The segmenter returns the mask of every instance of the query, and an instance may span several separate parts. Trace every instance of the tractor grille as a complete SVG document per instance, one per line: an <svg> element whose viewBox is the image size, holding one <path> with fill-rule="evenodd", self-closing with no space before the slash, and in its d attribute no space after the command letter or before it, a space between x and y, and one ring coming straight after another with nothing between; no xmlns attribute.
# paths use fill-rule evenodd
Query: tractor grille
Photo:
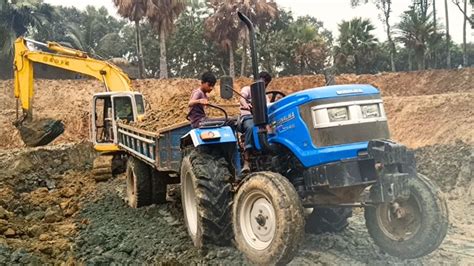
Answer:
<svg viewBox="0 0 474 266"><path fill-rule="evenodd" d="M360 96L341 97L333 99L316 100L301 106L299 111L301 116L307 125L314 145L320 147L367 141L382 138L386 139L390 137L387 120L380 97L379 95L362 95ZM378 108L378 114L368 117L362 113L362 106L372 105ZM329 118L331 109L337 109L337 111L342 111L342 115L337 115L337 121L330 121L334 117Z"/></svg>

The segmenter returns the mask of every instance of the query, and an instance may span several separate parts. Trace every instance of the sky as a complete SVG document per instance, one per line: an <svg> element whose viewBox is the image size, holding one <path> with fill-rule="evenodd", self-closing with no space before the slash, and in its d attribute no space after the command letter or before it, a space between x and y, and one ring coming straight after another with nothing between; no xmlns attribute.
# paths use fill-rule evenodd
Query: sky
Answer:
<svg viewBox="0 0 474 266"><path fill-rule="evenodd" d="M350 5L350 0L276 0L277 4L287 10L291 10L295 16L311 15L324 23L325 28L331 31L336 38L338 31L338 24L343 20L349 20L355 17L369 18L376 27L375 34L380 41L386 41L386 33L381 21L379 19L380 11L371 3L363 5L353 9ZM73 6L79 9L83 9L88 5L99 7L104 6L108 9L110 14L116 15L116 9L112 0L44 0L44 2L54 5ZM454 42L458 43L462 43L463 25L463 18L461 13L451 0L448 0L448 5L450 29L451 36ZM390 24L393 25L399 22L400 16L409 6L412 0L393 0L392 7L393 11ZM436 0L437 16L443 27L445 24L445 13L444 0ZM474 30L471 29L468 22L467 29L467 42L474 42Z"/></svg>

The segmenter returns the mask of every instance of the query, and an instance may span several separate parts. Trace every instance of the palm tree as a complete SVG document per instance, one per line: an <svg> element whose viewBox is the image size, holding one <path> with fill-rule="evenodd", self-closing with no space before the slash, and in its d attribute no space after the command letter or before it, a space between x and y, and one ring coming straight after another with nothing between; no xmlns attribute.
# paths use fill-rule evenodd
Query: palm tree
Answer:
<svg viewBox="0 0 474 266"><path fill-rule="evenodd" d="M289 30L291 38L293 41L294 46L293 55L294 53L293 61L299 68L298 74L306 75L309 74L319 73L324 69L326 61L329 56L329 40L318 31L323 28L322 23L311 17L307 16L298 18L296 22L289 26Z"/></svg>
<svg viewBox="0 0 474 266"><path fill-rule="evenodd" d="M2 37L0 39L1 51L3 55L11 55L13 50L13 44L16 38L23 35L28 32L28 27L41 27L51 17L52 9L50 5L43 4L38 0L20 0L14 1L0 0L0 32ZM40 5L44 5L43 9Z"/></svg>
<svg viewBox="0 0 474 266"><path fill-rule="evenodd" d="M160 40L160 78L168 78L167 60L166 53L166 41L167 37L171 34L175 27L174 22L178 17L185 9L187 5L187 0L148 0L147 3L146 17L147 17L154 28L156 30L159 32Z"/></svg>
<svg viewBox="0 0 474 266"><path fill-rule="evenodd" d="M468 65L467 46L466 38L467 22L469 22L472 28L473 26L474 28L474 13L473 15L469 17L468 15L467 0L453 0L451 1L457 6L459 10L463 15L463 66L467 66ZM470 4L474 7L474 0L470 0ZM461 1L462 1L463 7L461 7Z"/></svg>
<svg viewBox="0 0 474 266"><path fill-rule="evenodd" d="M371 22L367 19L355 18L350 21L343 21L339 26L340 35L337 41L339 43L335 47L335 64L340 72L354 72L358 74L363 73L369 73L373 71L373 68L378 41L372 33L375 28Z"/></svg>
<svg viewBox="0 0 474 266"><path fill-rule="evenodd" d="M415 59L417 63L418 70L425 70L425 54L428 40L434 33L434 23L432 19L430 14L418 9L414 6L411 6L409 10L404 12L402 16L401 21L397 26L399 31L397 39L401 42L405 44L406 47L413 50L415 54Z"/></svg>
<svg viewBox="0 0 474 266"><path fill-rule="evenodd" d="M390 55L391 69L394 73L396 71L394 58L396 53L396 48L393 39L392 40L391 26L389 22L390 17L392 10L392 0L372 0L372 1L378 9L382 11L384 17L380 16L379 15L380 20L385 24L387 39L390 49ZM353 7L356 6L363 4L367 4L369 0L351 0L351 4Z"/></svg>
<svg viewBox="0 0 474 266"><path fill-rule="evenodd" d="M206 19L205 24L207 31L207 37L213 40L225 51L229 52L229 76L235 76L234 51L235 45L239 40L243 40L243 47L241 73L243 75L245 70L247 51L247 34L245 26L239 20L236 13L239 11L247 15L258 28L262 28L278 15L278 9L275 1L259 0L229 0L223 1L215 0L211 0L207 3L214 11L213 15Z"/></svg>
<svg viewBox="0 0 474 266"><path fill-rule="evenodd" d="M87 6L79 23L75 22L66 22L65 25L66 28L65 33L65 41L69 42L75 48L88 52L90 54L97 55L103 57L110 57L114 52L102 48L104 47L111 47L110 43L119 40L119 35L117 29L122 27L124 23L123 22L119 22L114 18L109 15L107 10L103 7L98 10L91 6Z"/></svg>
<svg viewBox="0 0 474 266"><path fill-rule="evenodd" d="M450 42L449 25L448 6L447 1L449 0L445 0L445 9L446 33L446 45L447 59L446 57L447 67L448 69L451 68L451 57Z"/></svg>
<svg viewBox="0 0 474 266"><path fill-rule="evenodd" d="M126 18L135 23L136 37L136 45L137 53L139 64L139 77L143 78L145 71L145 65L144 65L142 44L140 30L140 22L145 16L147 8L147 0L113 0L114 4L118 7L118 12L122 17Z"/></svg>

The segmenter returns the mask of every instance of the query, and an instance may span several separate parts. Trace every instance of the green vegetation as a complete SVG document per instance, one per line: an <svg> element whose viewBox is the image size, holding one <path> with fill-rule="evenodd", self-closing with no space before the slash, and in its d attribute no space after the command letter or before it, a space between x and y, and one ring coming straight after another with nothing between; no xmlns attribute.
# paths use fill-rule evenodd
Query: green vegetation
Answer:
<svg viewBox="0 0 474 266"><path fill-rule="evenodd" d="M245 27L238 19L235 11L240 10L249 15L256 23L258 39L258 49L261 67L275 75L320 74L329 68L338 73L375 73L385 71L403 71L468 66L474 62L474 43L454 44L441 21L436 21L436 10L429 0L413 0L411 6L402 14L400 23L391 25L391 0L351 0L352 5L374 4L380 11L380 21L370 21L362 17L340 22L337 40L316 17L297 17L277 6L275 2L260 0L230 0L222 1L176 0L172 1L158 0L149 1L139 0L113 0L122 19L118 19L110 15L105 8L97 8L90 6L83 10L45 4L40 0L0 0L0 78L11 78L12 46L15 38L22 35L41 41L56 41L87 52L93 56L106 59L123 58L137 66L139 77L196 77L205 70L212 70L219 75L226 74L248 76L250 72L248 41ZM385 27L388 41L380 42L374 36L375 27ZM464 2L452 0L462 12ZM474 3L468 0L468 10ZM470 17L466 17L466 21L471 23Z"/></svg>

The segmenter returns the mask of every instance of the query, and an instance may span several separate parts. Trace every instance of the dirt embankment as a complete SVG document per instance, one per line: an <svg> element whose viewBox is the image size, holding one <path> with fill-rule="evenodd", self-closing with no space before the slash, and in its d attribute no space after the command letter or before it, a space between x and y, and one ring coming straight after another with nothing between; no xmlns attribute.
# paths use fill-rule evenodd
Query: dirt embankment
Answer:
<svg viewBox="0 0 474 266"><path fill-rule="evenodd" d="M445 70L399 73L386 73L374 75L342 75L335 78L338 84L358 83L371 84L381 89L389 119L389 123L393 138L406 144L411 147L418 147L438 143L453 143L458 139L474 144L474 112L472 107L474 100L474 69L468 68L459 70ZM35 80L34 115L41 117L49 117L63 120L66 127L65 133L54 142L55 144L73 142L87 139L89 135L90 102L93 93L103 91L103 87L98 81L86 80ZM144 94L149 104L147 109L150 110L150 120L157 122L152 126L156 129L186 120L187 104L191 90L199 86L199 81L194 79L172 79L168 80L138 80L133 82L133 87ZM23 147L17 131L11 124L15 117L15 102L12 91L12 81L0 81L0 135L3 140L0 144L0 148ZM277 78L270 85L269 90L280 90L286 93L324 85L324 77L320 75ZM219 87L210 94L211 102L222 105L232 114L238 113L238 109L231 106L238 103L237 96L230 100L223 100L218 97ZM252 82L247 78L238 78L233 87L239 88ZM219 115L219 111L208 110L214 115ZM462 128L455 132L452 128Z"/></svg>

